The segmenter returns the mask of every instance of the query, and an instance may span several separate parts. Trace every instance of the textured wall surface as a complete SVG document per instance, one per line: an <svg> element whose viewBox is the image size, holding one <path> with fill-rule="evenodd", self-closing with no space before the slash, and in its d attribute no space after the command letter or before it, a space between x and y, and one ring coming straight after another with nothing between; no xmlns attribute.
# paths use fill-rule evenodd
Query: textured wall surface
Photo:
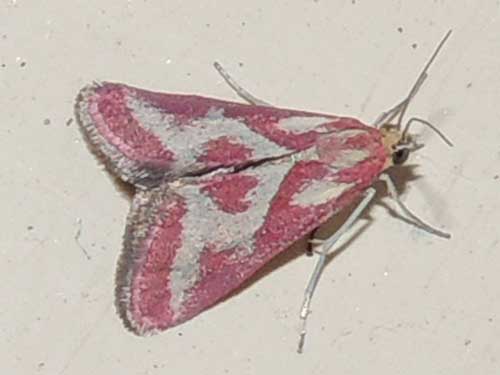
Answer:
<svg viewBox="0 0 500 375"><path fill-rule="evenodd" d="M45 1L1 0L0 5L0 157L3 166L0 175L0 243L0 370L6 374L268 374L498 374L500 369L500 199L500 3L494 0L384 1L343 0L320 1L215 1L173 0ZM381 187L378 198L344 241L343 251L328 263L313 301L306 347L302 356L296 353L299 326L298 315L304 288L315 261L296 246L270 264L246 288L190 321L153 337L136 337L124 328L114 309L114 274L130 198L89 152L72 116L75 97L81 87L95 80L117 81L154 90L196 94L238 100L211 65L217 59L253 94L278 106L357 117L367 124L404 97L435 46L450 27L454 32L430 71L429 78L408 111L431 121L456 144L450 149L431 131L416 125L413 130L426 145L405 167L393 173L405 203L425 220L453 234L450 241L435 237L395 217L389 209L395 206Z"/></svg>

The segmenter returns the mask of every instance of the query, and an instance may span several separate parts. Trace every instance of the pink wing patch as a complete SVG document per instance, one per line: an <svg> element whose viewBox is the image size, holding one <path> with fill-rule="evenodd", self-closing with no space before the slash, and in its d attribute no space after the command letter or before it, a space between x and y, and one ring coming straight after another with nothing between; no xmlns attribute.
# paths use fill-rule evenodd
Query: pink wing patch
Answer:
<svg viewBox="0 0 500 375"><path fill-rule="evenodd" d="M200 191L210 198L221 211L232 214L241 213L247 211L252 203L247 197L247 194L259 185L259 180L256 176L252 176L243 174L224 174L210 179L209 181L203 183Z"/></svg>
<svg viewBox="0 0 500 375"><path fill-rule="evenodd" d="M240 165L252 159L253 150L246 146L238 142L238 140L232 140L227 136L222 136L213 140L209 140L204 146L204 153L198 157L198 161L203 163L212 168L221 166L228 167L235 165Z"/></svg>

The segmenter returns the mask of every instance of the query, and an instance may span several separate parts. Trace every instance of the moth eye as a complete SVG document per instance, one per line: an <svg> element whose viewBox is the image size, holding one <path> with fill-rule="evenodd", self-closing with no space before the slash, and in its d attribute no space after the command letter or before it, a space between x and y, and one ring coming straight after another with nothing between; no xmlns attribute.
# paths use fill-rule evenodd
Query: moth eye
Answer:
<svg viewBox="0 0 500 375"><path fill-rule="evenodd" d="M410 153L410 150L406 148L402 148L394 152L392 155L393 164L396 165L400 165L404 163L408 158Z"/></svg>

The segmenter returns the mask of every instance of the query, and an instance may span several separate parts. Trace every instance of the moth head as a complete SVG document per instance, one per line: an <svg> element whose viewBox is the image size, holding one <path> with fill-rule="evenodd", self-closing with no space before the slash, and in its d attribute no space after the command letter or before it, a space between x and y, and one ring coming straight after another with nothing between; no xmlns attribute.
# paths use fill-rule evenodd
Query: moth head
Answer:
<svg viewBox="0 0 500 375"><path fill-rule="evenodd" d="M416 137L412 136L408 131L411 124L417 122L425 125L431 128L444 142L450 146L452 146L451 141L433 125L427 121L419 118L411 118L406 124L404 130L400 130L400 126L398 125L385 124L380 127L380 132L382 136L382 141L387 153L390 157L387 162L386 167L387 168L394 165L400 165L406 162L412 152L416 151L424 147L424 145L416 141Z"/></svg>
<svg viewBox="0 0 500 375"><path fill-rule="evenodd" d="M411 136L403 134L396 125L384 124L380 129L384 146L387 154L389 156L386 167L389 167L395 165L400 165L406 162L412 150L417 148L413 144Z"/></svg>

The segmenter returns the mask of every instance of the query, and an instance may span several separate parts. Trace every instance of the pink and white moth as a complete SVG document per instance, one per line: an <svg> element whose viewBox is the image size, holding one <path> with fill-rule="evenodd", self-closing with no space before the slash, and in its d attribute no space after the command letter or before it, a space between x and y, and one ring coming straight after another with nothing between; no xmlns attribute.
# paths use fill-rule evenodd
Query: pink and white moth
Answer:
<svg viewBox="0 0 500 375"><path fill-rule="evenodd" d="M317 266L308 285L301 314L304 326L301 333L302 347L310 301L327 253L360 214L374 195L373 183L382 178L388 185L388 190L404 213L423 229L444 237L448 235L430 227L415 216L398 200L393 184L384 171L405 161L411 151L420 147L408 134L409 124L418 122L437 129L423 119L411 118L403 128L402 119L409 103L426 78L428 68L451 31L446 34L405 100L380 116L373 126L368 126L353 118L276 108L255 98L241 87L216 63L216 68L233 89L251 104L244 104L197 96L153 92L117 83L95 83L82 89L76 101L76 117L87 141L113 173L136 188L125 231L123 252L119 261L116 279L116 306L125 325L137 335L154 333L182 323L202 312L233 291L271 259L353 202L361 202L337 233L326 241L313 241L320 255Z"/></svg>

